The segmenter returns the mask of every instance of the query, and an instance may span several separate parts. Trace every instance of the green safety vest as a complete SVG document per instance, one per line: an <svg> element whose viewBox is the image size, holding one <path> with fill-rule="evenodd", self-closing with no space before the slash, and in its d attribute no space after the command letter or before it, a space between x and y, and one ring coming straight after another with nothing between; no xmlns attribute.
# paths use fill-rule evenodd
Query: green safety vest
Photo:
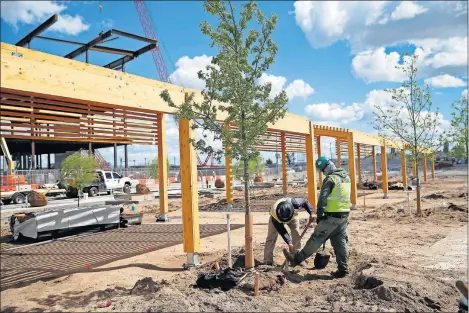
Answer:
<svg viewBox="0 0 469 313"><path fill-rule="evenodd" d="M338 176L333 174L329 175L329 177L334 183L334 187L331 193L327 199L327 204L325 210L325 212L333 213L338 212L349 212L351 205L350 197L351 193L351 183L349 178L345 180Z"/></svg>

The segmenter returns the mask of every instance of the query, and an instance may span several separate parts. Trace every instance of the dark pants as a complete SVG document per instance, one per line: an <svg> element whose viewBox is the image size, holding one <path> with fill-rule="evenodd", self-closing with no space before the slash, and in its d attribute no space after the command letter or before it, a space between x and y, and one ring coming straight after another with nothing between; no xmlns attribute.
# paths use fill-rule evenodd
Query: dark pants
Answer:
<svg viewBox="0 0 469 313"><path fill-rule="evenodd" d="M340 217L342 218L327 216L321 219L315 228L313 233L301 251L298 251L295 255L295 260L299 263L312 256L317 250L320 247L329 239L331 240L331 244L335 253L339 271L348 273L348 237L347 233L348 217Z"/></svg>

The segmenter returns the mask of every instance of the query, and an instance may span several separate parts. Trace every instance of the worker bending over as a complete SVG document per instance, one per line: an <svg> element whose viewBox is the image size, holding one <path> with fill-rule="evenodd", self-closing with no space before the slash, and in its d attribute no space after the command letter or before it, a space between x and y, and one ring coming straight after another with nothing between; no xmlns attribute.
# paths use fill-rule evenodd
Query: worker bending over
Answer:
<svg viewBox="0 0 469 313"><path fill-rule="evenodd" d="M351 190L351 180L347 173L341 168L337 169L331 161L323 156L316 161L316 168L324 173L325 177L323 183L320 193L317 206L317 225L313 233L301 251L293 253L285 249L283 251L284 255L293 267L299 265L313 254L322 245L330 238L335 253L338 266L338 271L331 273L334 278L340 278L345 276L349 273L347 261L348 259L348 239L347 230L348 220L351 204L350 198Z"/></svg>
<svg viewBox="0 0 469 313"><path fill-rule="evenodd" d="M265 244L264 257L264 264L274 265L273 261L274 251L278 235L280 235L288 246L291 252L299 248L301 243L299 231L299 223L297 217L298 209L303 208L310 214L310 222L314 222L315 218L313 215L313 208L307 199L299 198L290 198L286 197L278 200L272 205L270 212L271 217L268 226L268 232ZM291 232L291 237L288 233L284 225L287 224Z"/></svg>

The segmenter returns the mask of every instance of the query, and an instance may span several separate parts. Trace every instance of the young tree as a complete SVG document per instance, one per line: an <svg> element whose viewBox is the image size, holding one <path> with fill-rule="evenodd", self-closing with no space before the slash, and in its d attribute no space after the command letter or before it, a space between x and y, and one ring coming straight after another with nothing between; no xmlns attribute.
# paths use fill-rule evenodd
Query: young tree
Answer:
<svg viewBox="0 0 469 313"><path fill-rule="evenodd" d="M434 111L432 101L428 86L420 87L417 81L417 71L416 62L418 57L414 55L405 54L403 64L397 67L405 73L407 80L402 83L401 87L387 90L392 96L393 101L389 105L384 106L380 103L375 105L373 126L384 140L400 140L407 148L411 150L412 160L418 161L421 157L423 153L428 154L441 146L438 133L439 120L438 107ZM417 175L417 216L422 216L420 193L419 166L417 166L416 177Z"/></svg>
<svg viewBox="0 0 469 313"><path fill-rule="evenodd" d="M254 1L242 4L241 12L236 13L233 3L229 1L211 1L205 0L204 8L216 22L214 26L205 21L200 26L202 33L210 38L212 47L216 47L218 51L205 72L200 71L197 76L205 82L205 88L202 92L203 102L195 102L193 93L181 104L174 104L166 90L160 95L170 106L175 108L177 119L192 119L194 128L213 133L215 140L222 140L225 145L231 147L224 152L234 159L242 159L244 168L244 180L246 219L246 267L252 266L252 228L249 195L249 160L256 158L260 152L255 148L263 143L262 137L266 132L269 123L274 123L285 115L288 100L285 90L271 98L271 83L259 84L258 82L262 74L266 72L274 62L278 48L272 37L277 21L277 16L273 14L267 18ZM212 152L215 157L221 158L223 151L216 150L202 139L194 143L197 149L206 153Z"/></svg>
<svg viewBox="0 0 469 313"><path fill-rule="evenodd" d="M263 171L265 167L265 163L263 161L261 156L258 156L254 159L250 159L248 162L248 168L249 178L250 180L257 174ZM233 165L232 172L233 170L233 174L236 178L241 179L244 181L245 177L244 172L244 162L245 161L241 160L240 161Z"/></svg>
<svg viewBox="0 0 469 313"><path fill-rule="evenodd" d="M80 205L80 197L82 193L83 188L87 185L94 181L96 177L95 171L99 163L94 156L84 156L79 153L75 153L65 158L61 165L61 177L62 181L67 181L68 185L73 188L76 188L78 193L78 208Z"/></svg>
<svg viewBox="0 0 469 313"><path fill-rule="evenodd" d="M468 158L469 144L468 131L469 133L468 124L468 100L465 96L459 100L453 102L452 107L453 110L451 114L452 116L451 125L452 127L448 134L448 136L455 145L451 151L451 155L457 158Z"/></svg>
<svg viewBox="0 0 469 313"><path fill-rule="evenodd" d="M156 157L150 162L148 166L148 170L150 173L150 177L154 179L158 179L159 175L159 167L158 158ZM167 173L169 176L170 164L168 158L167 161Z"/></svg>

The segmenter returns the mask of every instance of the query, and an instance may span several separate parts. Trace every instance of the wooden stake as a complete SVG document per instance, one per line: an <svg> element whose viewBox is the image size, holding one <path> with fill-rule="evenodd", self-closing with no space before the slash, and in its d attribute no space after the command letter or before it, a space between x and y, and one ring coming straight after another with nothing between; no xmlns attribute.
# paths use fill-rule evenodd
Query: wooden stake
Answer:
<svg viewBox="0 0 469 313"><path fill-rule="evenodd" d="M254 267L255 266L254 257L253 252L252 254L253 248L252 242L253 238L253 217L250 213L249 215L245 215L245 267L246 269L250 269Z"/></svg>
<svg viewBox="0 0 469 313"><path fill-rule="evenodd" d="M254 289L254 296L258 296L259 292L260 279L259 278L259 272L255 272L255 276Z"/></svg>

